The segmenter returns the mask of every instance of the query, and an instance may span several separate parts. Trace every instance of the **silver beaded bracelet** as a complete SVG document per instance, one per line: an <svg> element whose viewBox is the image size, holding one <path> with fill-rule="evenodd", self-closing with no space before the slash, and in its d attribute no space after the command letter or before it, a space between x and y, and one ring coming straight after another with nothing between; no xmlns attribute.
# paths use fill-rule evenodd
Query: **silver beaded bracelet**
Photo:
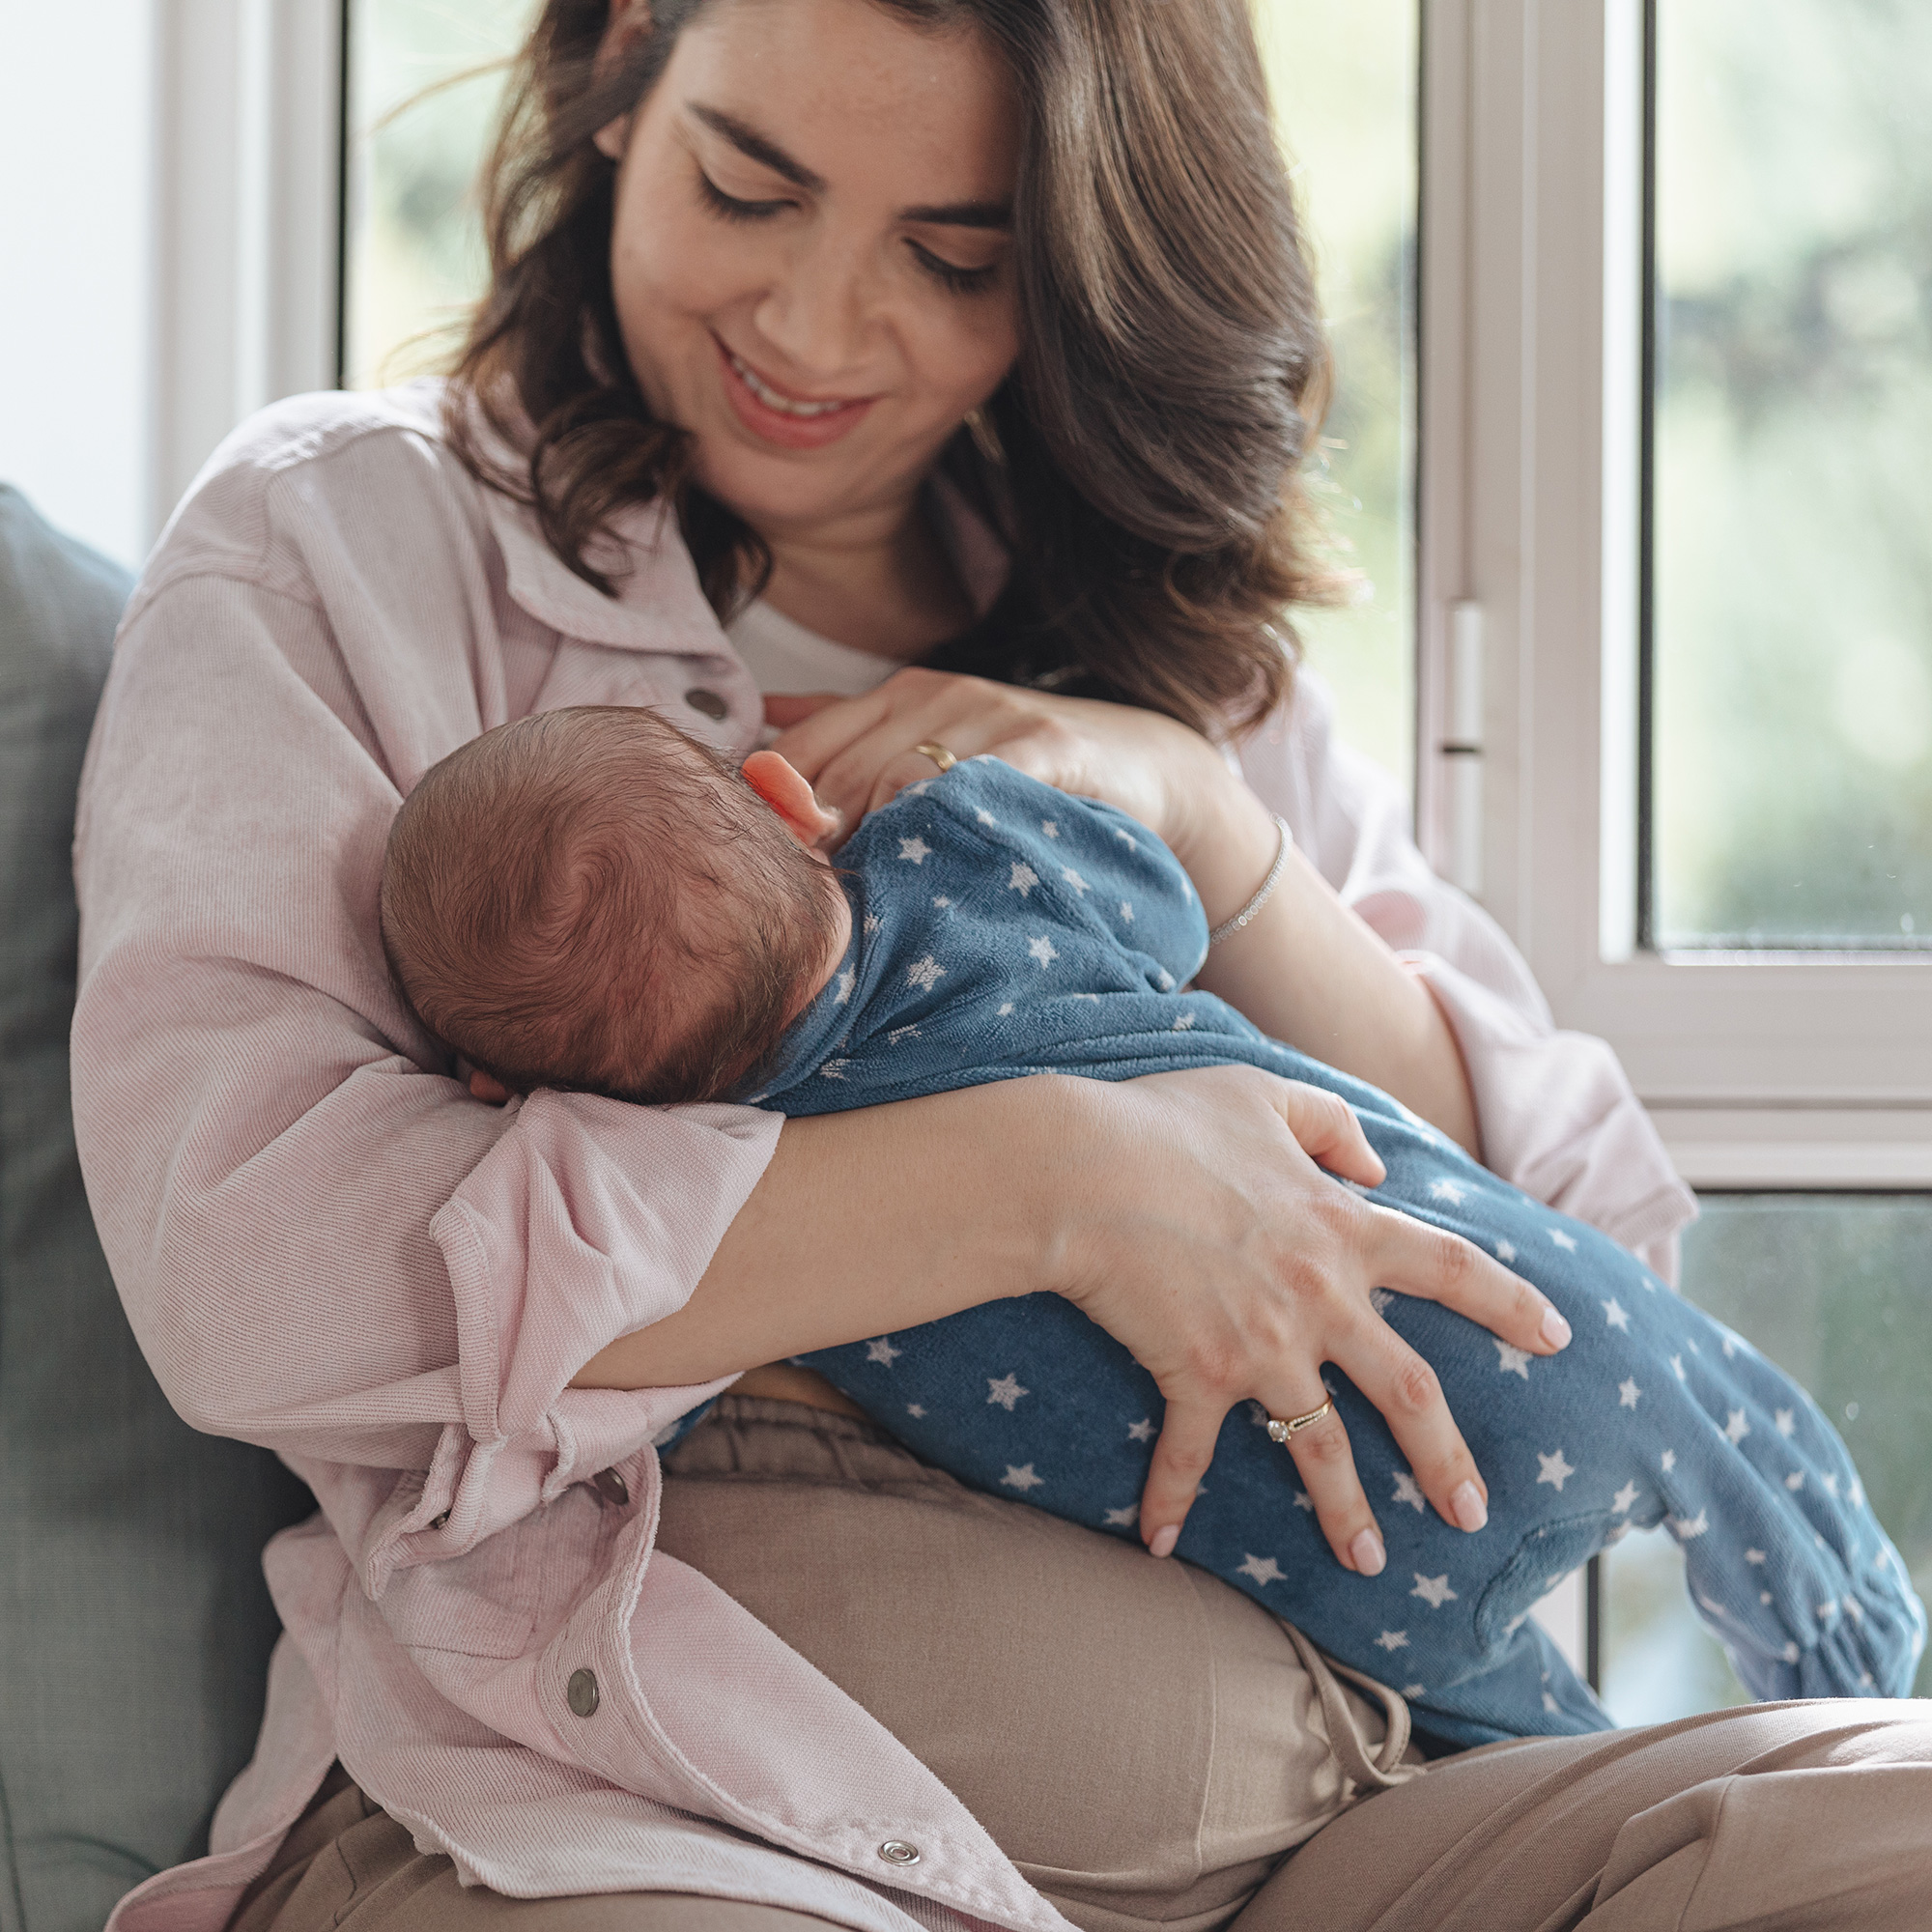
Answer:
<svg viewBox="0 0 1932 1932"><path fill-rule="evenodd" d="M1210 950L1251 923L1260 913L1273 894L1287 865L1293 842L1291 831L1285 820L1276 814L1274 820L1279 836L1278 850L1269 871L1253 896L1238 912L1210 930L1208 943Z"/></svg>

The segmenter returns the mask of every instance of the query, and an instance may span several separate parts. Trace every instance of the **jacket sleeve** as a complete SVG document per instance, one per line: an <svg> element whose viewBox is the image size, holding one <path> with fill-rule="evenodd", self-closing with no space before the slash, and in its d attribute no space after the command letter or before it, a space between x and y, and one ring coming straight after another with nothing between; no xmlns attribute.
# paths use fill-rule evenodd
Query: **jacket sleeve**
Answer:
<svg viewBox="0 0 1932 1932"><path fill-rule="evenodd" d="M217 571L151 574L126 623L83 776L75 867L83 919L82 973L72 1038L76 1127L90 1199L131 1323L164 1389L189 1422L305 1460L420 1473L420 1493L395 1527L462 1548L637 1448L711 1390L572 1391L569 1378L604 1345L680 1307L771 1155L779 1118L735 1106L653 1110L548 1092L497 1111L469 1098L392 989L379 942L378 887L386 835L400 796L379 717L364 705L322 595ZM476 694L460 675L434 692L449 745L480 729Z"/></svg>
<svg viewBox="0 0 1932 1932"><path fill-rule="evenodd" d="M1696 1216L1695 1205L1609 1045L1596 1037L1557 1028L1527 965L1491 916L1434 872L1409 835L1407 801L1388 775L1335 737L1332 700L1320 680L1303 672L1289 703L1236 745L1241 770L1258 794L1287 821L1299 847L1343 897L1430 985L1456 1034L1469 1075L1487 1163L1499 1176L1543 1202L1597 1226L1674 1284L1681 1228Z"/></svg>

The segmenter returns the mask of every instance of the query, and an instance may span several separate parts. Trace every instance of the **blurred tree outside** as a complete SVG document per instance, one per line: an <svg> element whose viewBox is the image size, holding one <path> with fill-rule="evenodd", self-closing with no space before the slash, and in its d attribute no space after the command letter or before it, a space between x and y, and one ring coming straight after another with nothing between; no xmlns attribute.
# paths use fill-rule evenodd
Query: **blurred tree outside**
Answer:
<svg viewBox="0 0 1932 1932"><path fill-rule="evenodd" d="M1925 946L1932 929L1932 9L1921 0L1659 0L1657 184L1659 384L1656 397L1654 936L1662 946Z"/></svg>

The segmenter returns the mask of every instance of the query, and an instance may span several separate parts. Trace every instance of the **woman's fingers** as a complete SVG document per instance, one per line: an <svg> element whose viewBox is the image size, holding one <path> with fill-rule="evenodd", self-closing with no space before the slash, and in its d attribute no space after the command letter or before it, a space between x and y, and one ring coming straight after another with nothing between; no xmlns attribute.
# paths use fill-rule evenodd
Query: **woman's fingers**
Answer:
<svg viewBox="0 0 1932 1932"><path fill-rule="evenodd" d="M1170 1396L1141 1500L1140 1528L1143 1542L1153 1555L1163 1557L1171 1554L1201 1482L1209 1465L1229 1405L1204 1396Z"/></svg>
<svg viewBox="0 0 1932 1932"><path fill-rule="evenodd" d="M1353 1335L1333 1350L1337 1362L1368 1401L1381 1412L1408 1463L1416 1494L1406 1493L1399 1484L1393 1500L1418 1508L1425 1499L1447 1523L1469 1532L1482 1529L1488 1521L1488 1489L1446 1403L1435 1371L1381 1320L1371 1314Z"/></svg>
<svg viewBox="0 0 1932 1932"><path fill-rule="evenodd" d="M1562 1314L1537 1289L1461 1237L1380 1205L1368 1204L1372 1233L1367 1258L1378 1282L1397 1292L1440 1303L1480 1323L1504 1342L1536 1355L1553 1354L1569 1344L1572 1329Z"/></svg>
<svg viewBox="0 0 1932 1932"><path fill-rule="evenodd" d="M1376 1577L1386 1565L1385 1549L1376 1519L1359 1479L1346 1427L1339 1412L1331 1408L1325 1416L1290 1435L1286 1444L1320 1524L1339 1563L1362 1575ZM1327 1396L1308 1390L1281 1419L1319 1411Z"/></svg>
<svg viewBox="0 0 1932 1932"><path fill-rule="evenodd" d="M1329 1171L1370 1187L1379 1185L1386 1178L1386 1167L1370 1144L1353 1110L1336 1094L1301 1082L1280 1081L1273 1096L1292 1134L1311 1158Z"/></svg>

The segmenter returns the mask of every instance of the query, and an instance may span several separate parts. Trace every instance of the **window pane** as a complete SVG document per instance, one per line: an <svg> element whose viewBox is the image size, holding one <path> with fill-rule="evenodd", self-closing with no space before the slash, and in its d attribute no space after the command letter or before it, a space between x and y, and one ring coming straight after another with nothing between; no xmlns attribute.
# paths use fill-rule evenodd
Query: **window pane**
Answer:
<svg viewBox="0 0 1932 1932"><path fill-rule="evenodd" d="M1924 451L1932 402L1932 14L1921 0L1656 0L1654 571L1653 942L1664 947L1924 947L1932 930L1932 471Z"/></svg>
<svg viewBox="0 0 1932 1932"><path fill-rule="evenodd" d="M1344 736L1412 785L1414 686L1415 244L1418 193L1419 7L1416 0L1262 0L1257 14L1285 144L1295 165L1300 201L1314 242L1336 360L1336 387L1320 448L1321 497L1336 534L1349 548L1343 562L1361 574L1358 599L1347 609L1297 617L1311 665L1336 689Z"/></svg>
<svg viewBox="0 0 1932 1932"><path fill-rule="evenodd" d="M348 230L346 238L343 380L350 387L374 387L423 373L447 357L467 309L485 286L486 265L473 184L501 99L506 69L537 9L532 0L350 0Z"/></svg>
<svg viewBox="0 0 1932 1932"><path fill-rule="evenodd" d="M1932 1457L1927 1454L1928 1379L1932 1378L1932 1297L1925 1293L1925 1256L1932 1241L1932 1198L1920 1196L1704 1196L1701 1219L1686 1233L1685 1292L1803 1382L1842 1435L1858 1464L1874 1509L1900 1550L1921 1594L1932 1591ZM1621 1723L1653 1722L1747 1700L1724 1657L1685 1595L1682 1559L1672 1538L1660 1531L1631 1538L1606 1553L1603 1565L1603 1685L1606 1704ZM1932 1656L1920 1667L1916 1693L1932 1693Z"/></svg>

